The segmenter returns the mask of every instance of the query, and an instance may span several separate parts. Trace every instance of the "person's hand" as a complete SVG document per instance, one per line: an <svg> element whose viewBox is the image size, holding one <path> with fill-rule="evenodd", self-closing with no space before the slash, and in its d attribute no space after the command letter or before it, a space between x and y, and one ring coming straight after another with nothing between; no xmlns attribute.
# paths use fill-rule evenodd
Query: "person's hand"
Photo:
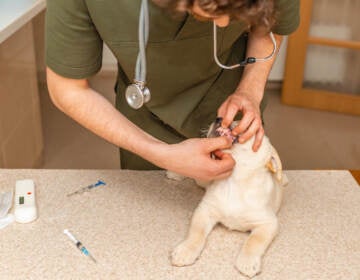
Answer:
<svg viewBox="0 0 360 280"><path fill-rule="evenodd" d="M230 154L220 151L224 149L230 148L232 144L230 140L225 137L219 137L215 138L207 138L201 139L197 138L193 139L189 139L177 144L169 145L166 154L166 158L162 165L167 169L177 173L197 180L208 181L225 178L230 176L235 165L235 161ZM217 159L211 158L211 153L215 153Z"/></svg>
<svg viewBox="0 0 360 280"><path fill-rule="evenodd" d="M233 135L237 135L241 134L239 138L239 142L243 143L250 139L251 137L255 135L255 139L252 149L256 152L259 148L262 142L264 135L264 129L262 125L261 115L260 110L260 104L255 98L251 98L251 95L246 93L241 92L237 92L229 96L220 107L218 110L218 116L223 118L222 125L224 128L229 127L233 120L236 114L241 110L243 117L236 127L232 131Z"/></svg>

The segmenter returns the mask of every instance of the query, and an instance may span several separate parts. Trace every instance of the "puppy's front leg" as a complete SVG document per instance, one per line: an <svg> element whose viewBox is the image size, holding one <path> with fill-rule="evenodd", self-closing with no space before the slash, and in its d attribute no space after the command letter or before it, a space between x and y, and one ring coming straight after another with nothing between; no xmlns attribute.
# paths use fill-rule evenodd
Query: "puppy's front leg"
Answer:
<svg viewBox="0 0 360 280"><path fill-rule="evenodd" d="M252 277L259 273L261 269L261 258L264 253L276 235L278 231L278 223L276 219L275 221L268 223L260 225L253 229L250 235L243 246L238 257L236 261L236 266L239 271L247 276Z"/></svg>
<svg viewBox="0 0 360 280"><path fill-rule="evenodd" d="M207 205L201 203L195 211L193 215L187 238L174 249L171 256L171 261L173 265L178 266L184 266L193 264L199 256L205 245L207 236L211 231L217 221L211 214L210 210Z"/></svg>

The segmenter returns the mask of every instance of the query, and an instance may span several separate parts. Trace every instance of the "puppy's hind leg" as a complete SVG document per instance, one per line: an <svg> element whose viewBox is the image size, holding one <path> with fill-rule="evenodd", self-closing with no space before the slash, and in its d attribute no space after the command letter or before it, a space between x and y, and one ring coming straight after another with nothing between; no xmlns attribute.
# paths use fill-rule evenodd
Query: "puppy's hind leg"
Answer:
<svg viewBox="0 0 360 280"><path fill-rule="evenodd" d="M184 266L193 264L197 259L200 255L206 243L207 236L211 231L217 221L211 214L210 209L205 205L202 202L195 211L193 215L187 238L175 248L171 255L171 261L173 265L178 266Z"/></svg>
<svg viewBox="0 0 360 280"><path fill-rule="evenodd" d="M278 223L276 218L274 221L268 223L262 224L256 227L252 230L250 235L243 246L237 258L236 263L236 267L240 272L249 277L253 277L261 271L261 259L266 250L276 235L278 231Z"/></svg>

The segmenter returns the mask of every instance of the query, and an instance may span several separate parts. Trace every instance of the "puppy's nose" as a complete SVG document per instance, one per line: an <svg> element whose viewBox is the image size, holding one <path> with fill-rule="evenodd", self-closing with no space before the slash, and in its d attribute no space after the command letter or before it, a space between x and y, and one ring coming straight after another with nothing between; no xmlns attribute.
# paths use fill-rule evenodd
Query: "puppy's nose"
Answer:
<svg viewBox="0 0 360 280"><path fill-rule="evenodd" d="M223 119L222 117L217 117L215 121L216 124L221 124L221 123Z"/></svg>

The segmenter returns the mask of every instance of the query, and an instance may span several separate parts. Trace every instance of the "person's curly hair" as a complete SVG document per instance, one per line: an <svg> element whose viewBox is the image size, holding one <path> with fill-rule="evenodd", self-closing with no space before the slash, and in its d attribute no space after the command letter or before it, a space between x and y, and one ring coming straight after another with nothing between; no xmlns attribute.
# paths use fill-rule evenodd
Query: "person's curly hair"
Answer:
<svg viewBox="0 0 360 280"><path fill-rule="evenodd" d="M175 11L186 11L191 10L195 1L200 8L206 12L214 16L229 15L233 19L244 21L252 27L261 27L270 30L275 23L276 20L274 4L274 0L153 0L157 3L164 7L167 7Z"/></svg>

